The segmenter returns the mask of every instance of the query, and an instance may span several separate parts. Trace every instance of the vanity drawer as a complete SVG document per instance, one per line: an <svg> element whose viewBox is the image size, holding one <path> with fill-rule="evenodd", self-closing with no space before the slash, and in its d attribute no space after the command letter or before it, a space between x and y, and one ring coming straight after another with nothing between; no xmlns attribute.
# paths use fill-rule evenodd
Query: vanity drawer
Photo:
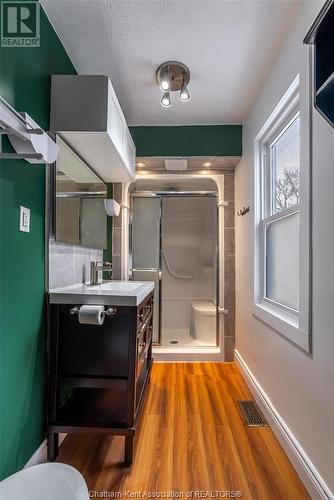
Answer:
<svg viewBox="0 0 334 500"><path fill-rule="evenodd" d="M137 327L138 331L141 330L141 329L148 318L153 312L153 304L154 306L153 298L153 294L151 294L146 301L145 301L140 305L138 309L137 322Z"/></svg>
<svg viewBox="0 0 334 500"><path fill-rule="evenodd" d="M151 321L147 321L147 324L142 329L137 336L137 363L136 372L137 378L141 371L143 366L145 363L148 356L148 352L152 341L152 331L153 329Z"/></svg>

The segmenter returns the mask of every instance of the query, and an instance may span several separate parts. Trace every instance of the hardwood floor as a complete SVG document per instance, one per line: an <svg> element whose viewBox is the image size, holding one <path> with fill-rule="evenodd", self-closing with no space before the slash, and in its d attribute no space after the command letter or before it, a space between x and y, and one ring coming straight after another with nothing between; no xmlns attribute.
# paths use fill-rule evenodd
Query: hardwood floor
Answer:
<svg viewBox="0 0 334 500"><path fill-rule="evenodd" d="M122 465L124 438L95 435L72 435L67 437L61 446L58 461L71 464L83 473L93 498L112 498L111 492L123 492L124 496L131 491L137 499L156 492L174 492L174 497L194 498L207 497L224 498L224 491L240 491L243 499L288 500L298 500L310 498L273 433L269 427L256 428L246 427L236 403L237 399L251 399L251 395L236 366L232 363L168 363L154 365L151 382L144 407L137 437L134 465L128 469Z"/></svg>

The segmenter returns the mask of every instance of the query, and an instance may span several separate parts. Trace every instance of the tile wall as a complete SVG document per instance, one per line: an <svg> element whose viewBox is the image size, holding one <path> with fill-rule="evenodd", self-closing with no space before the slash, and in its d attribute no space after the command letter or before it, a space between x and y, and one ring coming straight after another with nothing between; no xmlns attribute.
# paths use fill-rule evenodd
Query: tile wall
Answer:
<svg viewBox="0 0 334 500"><path fill-rule="evenodd" d="M101 250L66 244L53 241L49 241L49 289L74 285L75 284L89 282L90 262L94 260L99 261L103 261L103 251Z"/></svg>
<svg viewBox="0 0 334 500"><path fill-rule="evenodd" d="M225 281L224 298L224 307L228 310L228 314L224 318L224 336L223 340L224 358L225 361L232 361L234 356L235 338L235 212L234 189L234 174L226 174L224 177L224 200L229 204L224 209L224 277Z"/></svg>

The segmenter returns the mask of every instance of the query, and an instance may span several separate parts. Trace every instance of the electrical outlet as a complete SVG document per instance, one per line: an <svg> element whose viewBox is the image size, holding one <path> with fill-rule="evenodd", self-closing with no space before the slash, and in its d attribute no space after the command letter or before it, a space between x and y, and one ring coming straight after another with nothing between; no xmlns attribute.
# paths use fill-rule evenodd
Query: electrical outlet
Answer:
<svg viewBox="0 0 334 500"><path fill-rule="evenodd" d="M22 206L20 206L20 216L19 229L20 231L29 233L30 231L30 209Z"/></svg>

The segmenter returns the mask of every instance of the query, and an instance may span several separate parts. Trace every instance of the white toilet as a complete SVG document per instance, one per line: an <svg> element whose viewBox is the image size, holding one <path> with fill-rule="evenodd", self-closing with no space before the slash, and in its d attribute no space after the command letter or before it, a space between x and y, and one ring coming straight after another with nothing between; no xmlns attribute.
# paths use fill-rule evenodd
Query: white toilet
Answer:
<svg viewBox="0 0 334 500"><path fill-rule="evenodd" d="M74 468L65 464L59 463L44 463L23 469L0 482L0 498L6 500L89 500L89 493L83 476Z"/></svg>
<svg viewBox="0 0 334 500"><path fill-rule="evenodd" d="M216 308L213 302L209 301L193 301L191 305L191 336L195 339L206 344L210 344L214 345L216 341L216 335L215 337L216 327Z"/></svg>

